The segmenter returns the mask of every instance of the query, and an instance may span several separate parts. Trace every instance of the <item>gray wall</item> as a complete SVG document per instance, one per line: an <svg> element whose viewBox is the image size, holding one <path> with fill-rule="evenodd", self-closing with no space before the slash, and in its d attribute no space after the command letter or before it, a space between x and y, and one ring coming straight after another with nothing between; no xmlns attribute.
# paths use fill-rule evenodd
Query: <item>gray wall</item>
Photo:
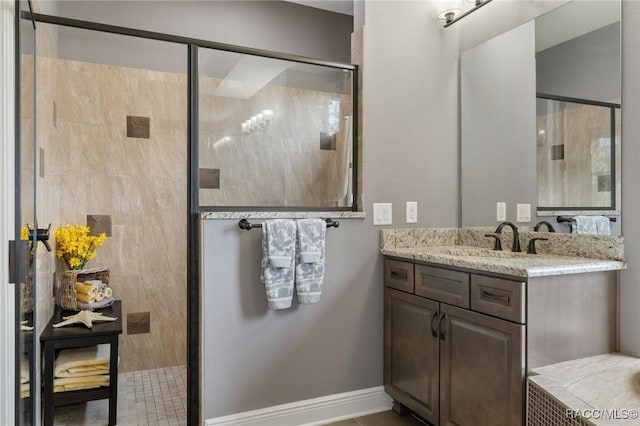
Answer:
<svg viewBox="0 0 640 426"><path fill-rule="evenodd" d="M573 0L529 0L525 1L517 0L507 0L505 1L493 2L491 6L487 6L464 18L464 22L460 26L460 50L463 51L478 45L545 13Z"/></svg>
<svg viewBox="0 0 640 426"><path fill-rule="evenodd" d="M285 312L266 312L264 291L259 284L260 231L239 231L236 221L205 220L204 225L204 387L204 419L316 397L382 385L382 259L378 252L379 227L373 227L369 218L342 220L340 228L327 231L327 270L323 298L318 305L300 306ZM424 16L436 16L436 7L430 2L411 2L371 2L366 4L364 44L364 114L365 208L370 214L372 202L394 202L393 227L404 227L404 201L419 201L419 227L449 227L458 225L457 66L457 30L444 31L437 20L425 20Z"/></svg>
<svg viewBox="0 0 640 426"><path fill-rule="evenodd" d="M624 219L622 234L625 238L625 255L627 262L627 270L621 271L620 294L620 329L621 351L626 354L640 357L640 333L638 329L640 322L640 284L640 235L640 216L637 211L640 207L640 193L637 189L637 183L640 179L640 123L638 116L640 112L640 45L640 3L630 0L624 0L623 5L622 33L623 41L622 68L623 77L622 82L623 96L622 121L624 140L622 151L622 215Z"/></svg>
<svg viewBox="0 0 640 426"><path fill-rule="evenodd" d="M621 91L620 82L621 69L620 56L620 22L599 29L536 53L536 80L537 92L562 96L603 101L614 101L619 99Z"/></svg>
<svg viewBox="0 0 640 426"><path fill-rule="evenodd" d="M293 54L341 62L350 62L350 36L353 26L352 17L282 1L62 1L58 4L60 16L147 30ZM65 58L72 59L69 55L91 56L91 52L86 50L102 44L100 37L93 33L85 32L82 44L73 46L74 52L69 51L61 52ZM131 41L130 49L119 54L128 56L122 60L129 66L139 57L150 59L152 64L158 61L148 49ZM143 67L148 67L147 63L143 61Z"/></svg>
<svg viewBox="0 0 640 426"><path fill-rule="evenodd" d="M507 202L507 220L516 223L516 203L530 203L532 207L532 220L535 220L535 210L537 202L536 171L536 126L534 34L534 23L531 21L461 54L461 173L462 225L467 226L488 226L496 223L496 202Z"/></svg>
<svg viewBox="0 0 640 426"><path fill-rule="evenodd" d="M237 220L205 220L204 225L204 249L203 369L204 385L203 406L205 419L333 394L382 385L382 286L379 260L377 255L378 233L362 220L342 220L339 228L327 231L325 286L320 303L311 305L297 305L282 311L267 311L264 287L260 284L261 230L244 231L239 229Z"/></svg>

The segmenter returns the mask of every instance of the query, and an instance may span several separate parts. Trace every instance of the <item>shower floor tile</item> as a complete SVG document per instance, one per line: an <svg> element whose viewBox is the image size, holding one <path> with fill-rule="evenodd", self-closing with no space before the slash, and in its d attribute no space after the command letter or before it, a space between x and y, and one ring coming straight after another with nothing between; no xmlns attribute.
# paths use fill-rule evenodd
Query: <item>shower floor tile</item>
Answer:
<svg viewBox="0 0 640 426"><path fill-rule="evenodd" d="M186 425L186 366L180 366L118 374L118 408L117 421L118 426L133 426L164 425L171 426ZM100 400L75 405L55 408L55 426L100 426L108 424L108 400Z"/></svg>

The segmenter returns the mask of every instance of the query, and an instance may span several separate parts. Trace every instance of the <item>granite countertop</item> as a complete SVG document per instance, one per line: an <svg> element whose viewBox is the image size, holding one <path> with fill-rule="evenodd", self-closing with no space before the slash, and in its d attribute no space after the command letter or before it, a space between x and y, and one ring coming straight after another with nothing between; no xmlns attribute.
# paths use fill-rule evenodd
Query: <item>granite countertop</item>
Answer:
<svg viewBox="0 0 640 426"><path fill-rule="evenodd" d="M390 247L380 249L383 255L398 257L403 259L429 262L521 277L534 277L602 271L618 270L626 268L625 262L615 260L545 254L538 254L514 253L507 251L491 253L491 250L481 248L473 246L449 245L433 246L401 247L396 248ZM471 254L463 254L464 250L469 250Z"/></svg>

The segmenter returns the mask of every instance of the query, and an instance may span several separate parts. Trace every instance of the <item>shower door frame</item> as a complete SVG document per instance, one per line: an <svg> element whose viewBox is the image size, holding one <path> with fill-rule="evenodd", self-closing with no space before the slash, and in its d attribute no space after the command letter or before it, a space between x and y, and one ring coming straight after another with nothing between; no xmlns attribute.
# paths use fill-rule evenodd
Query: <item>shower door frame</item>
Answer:
<svg viewBox="0 0 640 426"><path fill-rule="evenodd" d="M187 98L188 129L187 134L187 206L188 212L187 239L187 424L194 426L201 424L201 347L201 308L200 256L201 252L201 241L199 193L199 127L198 48L205 48L321 66L351 70L353 76L352 85L354 104L354 123L358 121L357 110L357 65L340 63L301 56L233 45L205 40L106 24L36 13L22 12L20 18L42 23L167 42L185 45L187 49ZM353 207L348 210L357 211L357 157L357 126L354 125L353 161L354 187Z"/></svg>

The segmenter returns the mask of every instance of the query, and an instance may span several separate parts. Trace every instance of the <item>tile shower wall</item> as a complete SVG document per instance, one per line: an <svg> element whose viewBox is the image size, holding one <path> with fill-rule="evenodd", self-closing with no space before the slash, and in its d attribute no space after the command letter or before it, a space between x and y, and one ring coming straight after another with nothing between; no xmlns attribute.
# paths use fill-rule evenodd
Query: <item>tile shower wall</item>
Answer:
<svg viewBox="0 0 640 426"><path fill-rule="evenodd" d="M129 334L126 325L120 340L120 371L125 372L186 364L186 159L187 139L186 116L186 76L176 74L56 59L56 85L57 125L50 134L52 145L48 158L48 175L57 189L52 195L52 202L58 210L61 223L86 224L87 215L111 215L112 234L98 250L98 256L86 266L105 266L111 268L110 284L116 297L123 302L123 319L132 313L148 312L150 319L149 333ZM150 117L150 135L149 139L127 137L127 116ZM65 270L60 261L57 269Z"/></svg>
<svg viewBox="0 0 640 426"><path fill-rule="evenodd" d="M201 189L200 194L200 204L210 206L274 206L278 205L297 206L343 206L351 170L349 152L352 139L351 115L352 107L350 96L344 94L267 85L249 99L216 96L215 91L221 81L213 78L200 78L200 85L200 157L200 167L219 170L219 189ZM329 111L331 103L339 105L339 127L334 150L321 149L320 132L328 132ZM252 133L243 133L240 128L243 121L265 109L274 110L274 115L269 124Z"/></svg>
<svg viewBox="0 0 640 426"><path fill-rule="evenodd" d="M149 333L128 333L126 325L120 341L120 370L124 372L186 364L186 152L187 146L186 75L48 58L46 62L51 71L37 92L46 106L38 110L38 116L47 117L47 126L39 130L46 155L46 185L41 185L47 198L41 210L50 216L54 228L64 223L83 224L89 215L110 215L112 234L86 267L103 266L111 268L110 284L116 297L123 301L123 318L139 313L149 313ZM314 194L310 203L322 203L340 198L336 191L345 175L346 156L347 126L342 124L335 151L320 150L319 135L322 125L318 110L334 99L340 102L341 115L351 115L351 106L345 96L300 89L266 87L249 100L204 96L205 109L201 107L203 146L216 156L203 159L202 167L220 169L220 190L202 189L203 203L220 204L227 202L244 204L269 203L286 193L287 199L300 199L306 194ZM269 129L271 138L262 141L249 134L244 141L253 156L267 158L263 168L253 167L239 173L233 165L239 162L254 164L245 150L231 149L232 144L214 147L215 136L239 131L241 121L255 113L254 109L275 109L276 113ZM149 138L127 138L127 116L150 117ZM272 192L247 187L246 182L250 176L267 176ZM291 132L292 128L316 144L302 147L297 139L281 137L284 131ZM301 179L293 179L288 164L303 164L307 174ZM51 278L55 260L49 254L47 275ZM200 80L203 87L215 86L216 81L207 78ZM57 261L58 277L66 268L63 262ZM40 315L46 323L51 314ZM316 189L321 184L330 191ZM335 185L325 185L337 178Z"/></svg>
<svg viewBox="0 0 640 426"><path fill-rule="evenodd" d="M612 198L609 189L610 169L610 140L597 137L610 134L611 126L608 109L591 106L575 106L537 117L538 139L537 157L538 199L540 205L548 207L559 206L569 207L580 206L608 206ZM620 112L616 116L616 197L618 208L621 194L620 170L621 162L620 138L621 133Z"/></svg>
<svg viewBox="0 0 640 426"><path fill-rule="evenodd" d="M21 226L34 226L34 178L37 189L36 203L38 227L45 228L52 223L52 230L57 225L59 216L55 202L51 195L56 192L55 182L50 176L49 171L50 159L49 154L53 146L51 135L55 125L53 110L56 71L55 62L49 57L53 51L51 37L47 31L37 32L37 58L36 62L37 90L36 108L37 112L36 128L37 144L35 148L36 161L34 165L33 66L33 55L22 55L22 96L23 102L21 106L21 161L24 171L21 182L22 200ZM46 250L44 245L39 243L34 261L37 291L33 292L38 311L37 320L37 328L41 330L47 324L54 310L53 290L56 265L54 253Z"/></svg>

